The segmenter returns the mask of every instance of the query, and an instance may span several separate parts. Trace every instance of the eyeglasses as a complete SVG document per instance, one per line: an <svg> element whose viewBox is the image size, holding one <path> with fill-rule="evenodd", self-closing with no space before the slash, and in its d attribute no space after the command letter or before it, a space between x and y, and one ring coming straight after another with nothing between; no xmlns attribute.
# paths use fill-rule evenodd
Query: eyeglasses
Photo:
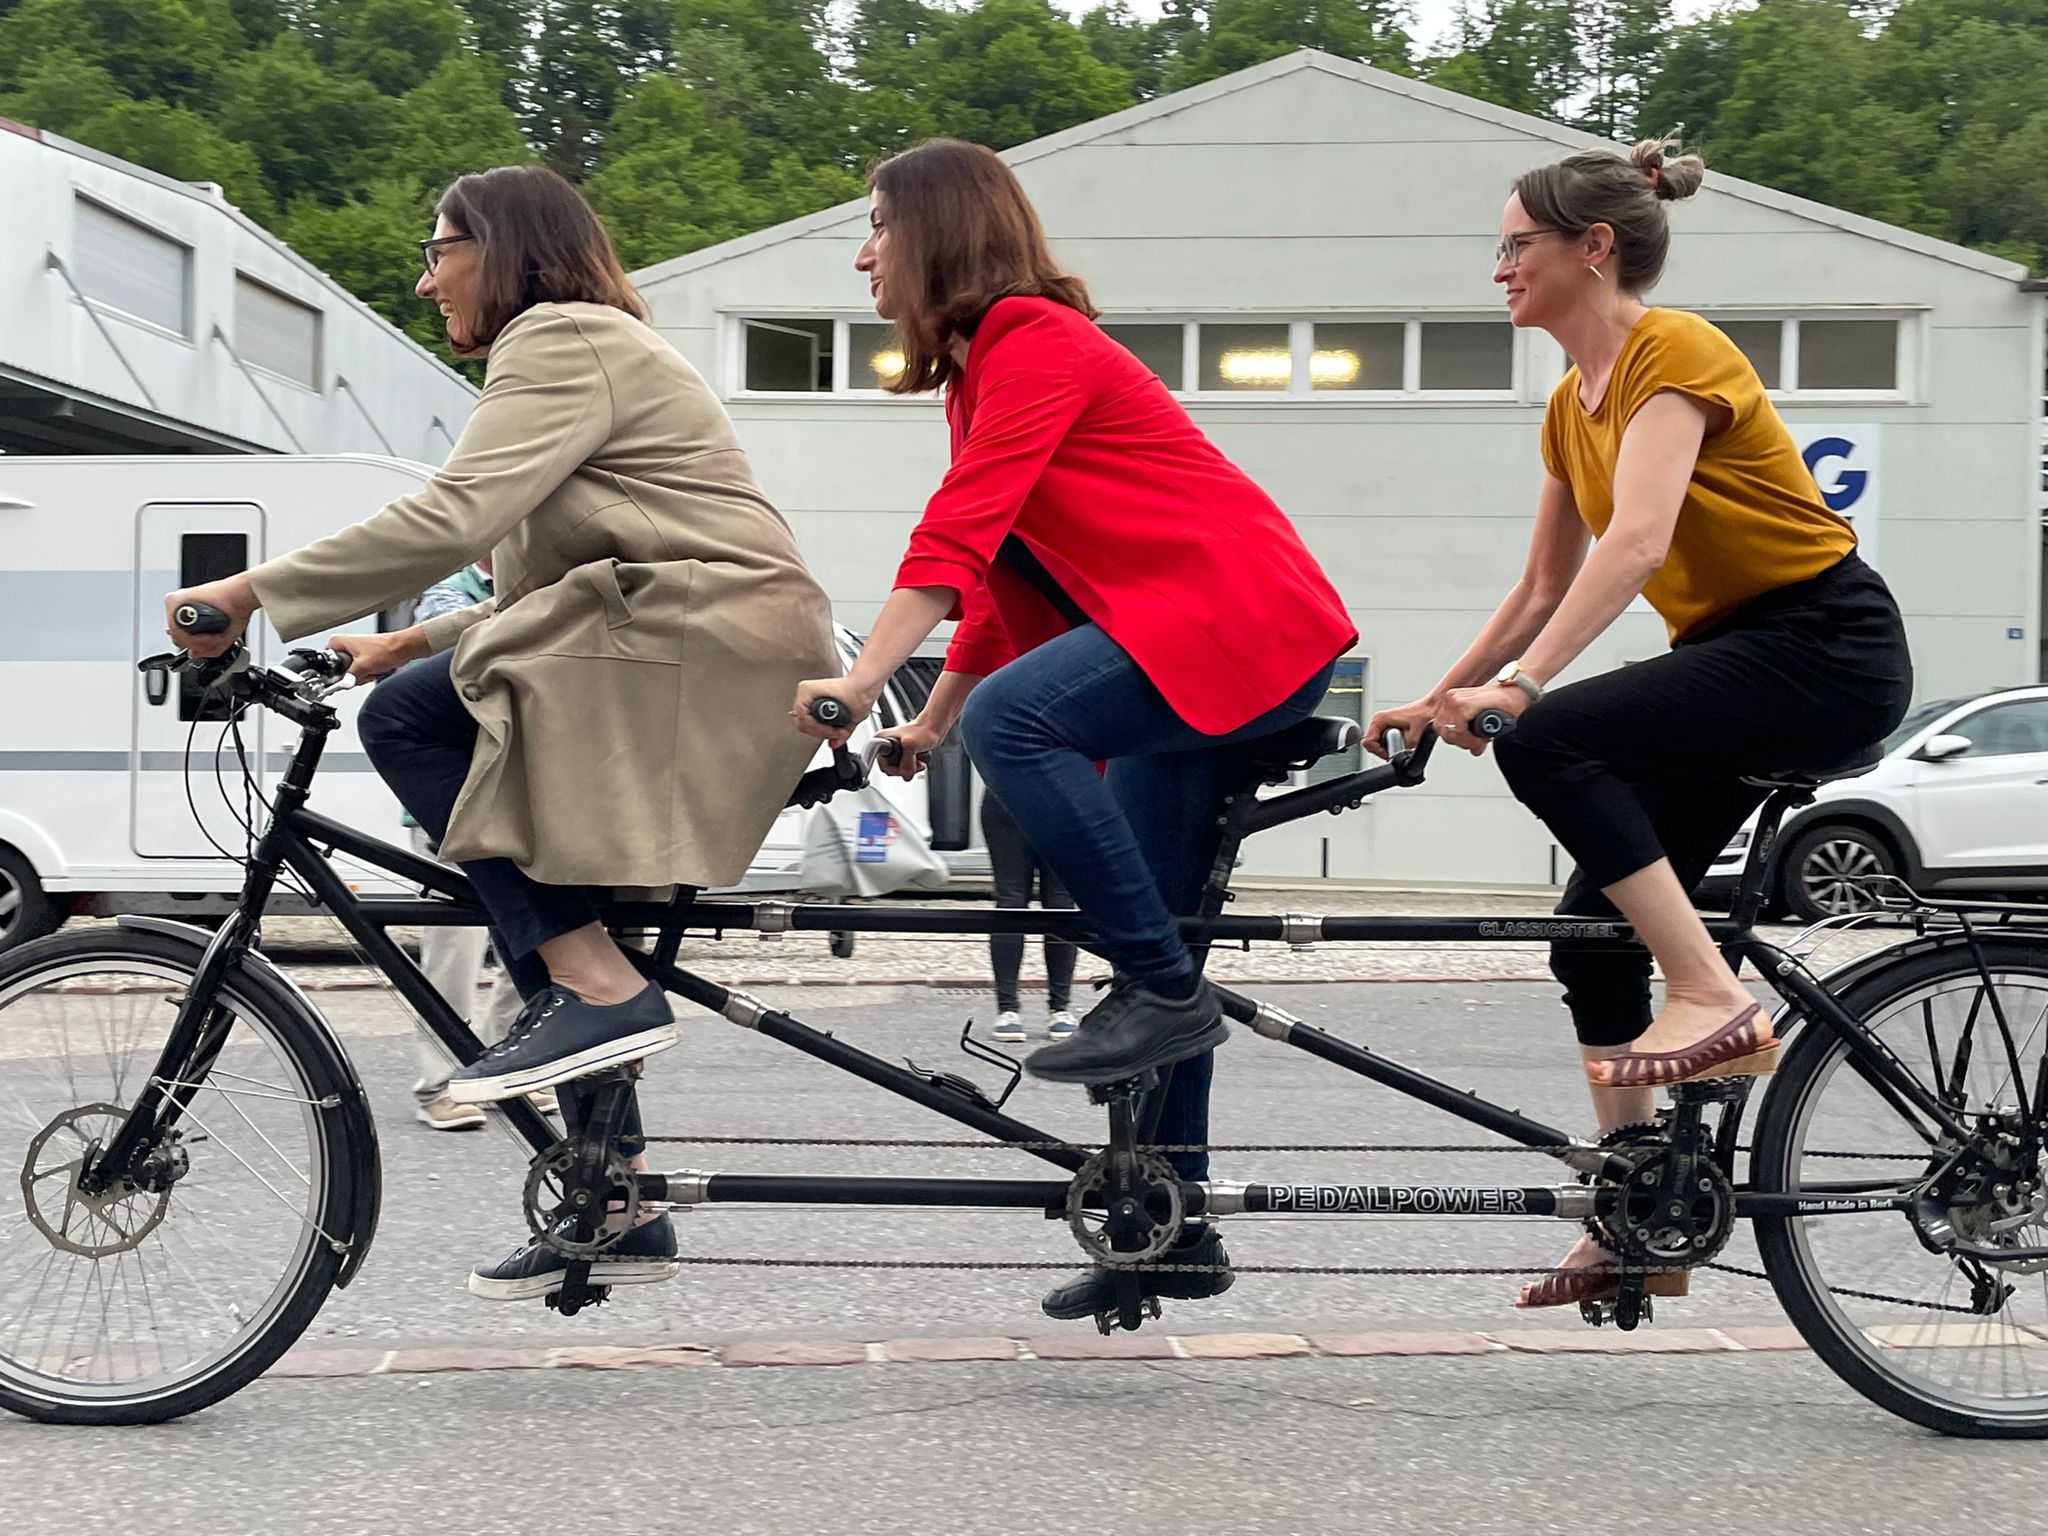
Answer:
<svg viewBox="0 0 2048 1536"><path fill-rule="evenodd" d="M1504 264L1511 269L1519 265L1527 245L1541 236L1564 233L1556 228L1543 227L1509 232L1496 246L1496 264Z"/></svg>
<svg viewBox="0 0 2048 1536"><path fill-rule="evenodd" d="M473 236L462 234L419 241L418 244L427 273L431 275L437 271L441 258L441 248L448 245L474 240Z"/></svg>

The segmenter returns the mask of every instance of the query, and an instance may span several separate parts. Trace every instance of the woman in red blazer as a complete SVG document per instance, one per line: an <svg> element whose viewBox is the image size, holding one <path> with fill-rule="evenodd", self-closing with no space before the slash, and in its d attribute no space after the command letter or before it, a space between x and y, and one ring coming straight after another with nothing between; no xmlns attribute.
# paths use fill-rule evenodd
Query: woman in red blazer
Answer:
<svg viewBox="0 0 2048 1536"><path fill-rule="evenodd" d="M1073 895L1118 979L1073 1038L1039 1049L1027 1062L1034 1075L1059 1081L1104 1083L1177 1063L1160 1136L1176 1144L1206 1141L1207 1053L1228 1035L1220 1006L1179 934L1175 914L1193 912L1216 850L1215 815L1234 745L1305 719L1323 698L1335 661L1357 638L1341 600L1281 510L1198 430L1154 373L1100 331L1084 284L1056 268L1037 217L1012 172L986 148L935 139L881 164L870 177L872 231L858 258L878 314L895 322L906 367L888 387L901 394L945 389L953 464L913 534L890 597L849 675L801 684L794 705L799 728L837 742L848 732L815 726L808 706L834 696L863 716L894 672L945 618L959 619L943 673L919 719L899 732L906 777L958 720L974 764ZM1200 1157L1184 1157L1183 1176L1207 1176Z"/></svg>

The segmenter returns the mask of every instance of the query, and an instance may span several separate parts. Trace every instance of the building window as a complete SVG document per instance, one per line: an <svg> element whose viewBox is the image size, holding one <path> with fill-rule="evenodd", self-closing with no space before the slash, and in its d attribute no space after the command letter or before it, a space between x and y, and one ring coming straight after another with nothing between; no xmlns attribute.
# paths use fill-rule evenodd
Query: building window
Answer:
<svg viewBox="0 0 2048 1536"><path fill-rule="evenodd" d="M322 312L238 272L235 295L234 328L236 353L245 361L318 393L320 387L320 351Z"/></svg>
<svg viewBox="0 0 2048 1536"><path fill-rule="evenodd" d="M1357 722L1362 728L1366 722L1366 658L1344 658L1337 661L1328 690L1314 714ZM1364 764L1362 748L1354 747L1319 760L1296 779L1300 784L1317 784L1360 771Z"/></svg>
<svg viewBox="0 0 2048 1536"><path fill-rule="evenodd" d="M749 319L742 322L744 355L743 378L746 391L766 393L815 393L832 391L835 327L832 320L780 319Z"/></svg>
<svg viewBox="0 0 2048 1536"><path fill-rule="evenodd" d="M849 371L847 388L855 390L881 389L902 375L905 367L905 359L893 325L884 323L856 323L849 323Z"/></svg>
<svg viewBox="0 0 2048 1536"><path fill-rule="evenodd" d="M1198 390L1222 392L1288 392L1294 384L1294 365L1288 324L1202 323L1198 330Z"/></svg>
<svg viewBox="0 0 2048 1536"><path fill-rule="evenodd" d="M180 539L180 586L189 587L220 581L248 569L248 535L243 533L193 533L183 534ZM189 670L180 674L178 719L182 722L228 720L236 713L236 702L228 692L203 683Z"/></svg>
<svg viewBox="0 0 2048 1536"><path fill-rule="evenodd" d="M1735 319L1712 314L1705 317L1732 340L1754 367L1764 387L1776 396L1898 394L1903 392L1901 350L1911 331L1899 317L1808 315Z"/></svg>
<svg viewBox="0 0 2048 1536"><path fill-rule="evenodd" d="M1313 325L1310 364L1311 388L1318 391L1397 392L1403 388L1407 326L1398 322L1318 322Z"/></svg>
<svg viewBox="0 0 2048 1536"><path fill-rule="evenodd" d="M1420 325L1420 363L1419 388L1425 392L1509 391L1513 386L1513 326L1500 322L1447 323L1425 322Z"/></svg>
<svg viewBox="0 0 2048 1536"><path fill-rule="evenodd" d="M94 303L188 339L191 334L191 248L83 197L75 199L73 275L81 291Z"/></svg>
<svg viewBox="0 0 2048 1536"><path fill-rule="evenodd" d="M1179 324L1111 324L1102 325L1104 333L1129 351L1164 382L1169 390L1177 392L1184 388L1185 372L1185 327Z"/></svg>

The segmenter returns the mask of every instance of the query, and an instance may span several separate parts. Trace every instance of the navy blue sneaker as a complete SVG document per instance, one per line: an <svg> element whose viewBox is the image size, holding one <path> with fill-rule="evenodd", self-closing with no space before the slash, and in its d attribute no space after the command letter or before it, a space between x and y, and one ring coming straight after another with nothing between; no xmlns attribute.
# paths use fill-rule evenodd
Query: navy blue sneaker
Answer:
<svg viewBox="0 0 2048 1536"><path fill-rule="evenodd" d="M631 1230L591 1261L589 1284L606 1286L657 1283L670 1279L679 1272L677 1236L671 1219L665 1215ZM469 1293L484 1299L506 1301L536 1299L560 1289L570 1261L535 1238L500 1261L477 1266L468 1279Z"/></svg>
<svg viewBox="0 0 2048 1536"><path fill-rule="evenodd" d="M558 987L549 987L531 996L503 1038L476 1062L455 1072L448 1081L447 1096L458 1104L490 1103L526 1094L650 1055L676 1044L678 1036L669 1003L660 989L651 982L641 993L619 1005L593 1005Z"/></svg>
<svg viewBox="0 0 2048 1536"><path fill-rule="evenodd" d="M1066 1083L1102 1084L1136 1076L1150 1069L1171 1065L1226 1043L1231 1033L1213 986L1200 980L1193 994L1185 999L1169 998L1134 980L1119 979L1105 999L1080 1020L1077 1032L1029 1055L1024 1066L1035 1078Z"/></svg>

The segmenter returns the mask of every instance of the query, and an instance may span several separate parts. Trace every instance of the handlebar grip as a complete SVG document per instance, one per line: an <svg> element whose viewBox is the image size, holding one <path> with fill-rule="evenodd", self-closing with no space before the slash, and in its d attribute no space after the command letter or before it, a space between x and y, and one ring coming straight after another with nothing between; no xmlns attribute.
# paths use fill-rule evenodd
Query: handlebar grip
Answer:
<svg viewBox="0 0 2048 1536"><path fill-rule="evenodd" d="M225 632L230 626L229 615L208 603L183 603L173 609L172 620L180 629L192 634L213 634Z"/></svg>
<svg viewBox="0 0 2048 1536"><path fill-rule="evenodd" d="M809 713L816 723L831 728L835 728L851 724L851 712L842 702L829 697L815 699L809 706Z"/></svg>
<svg viewBox="0 0 2048 1536"><path fill-rule="evenodd" d="M1504 711L1490 708L1481 710L1473 717L1469 727L1473 735L1489 741L1512 733L1516 724L1515 719Z"/></svg>
<svg viewBox="0 0 2048 1536"><path fill-rule="evenodd" d="M877 737L875 744L876 759L880 761L895 762L901 757L901 741L892 737Z"/></svg>

